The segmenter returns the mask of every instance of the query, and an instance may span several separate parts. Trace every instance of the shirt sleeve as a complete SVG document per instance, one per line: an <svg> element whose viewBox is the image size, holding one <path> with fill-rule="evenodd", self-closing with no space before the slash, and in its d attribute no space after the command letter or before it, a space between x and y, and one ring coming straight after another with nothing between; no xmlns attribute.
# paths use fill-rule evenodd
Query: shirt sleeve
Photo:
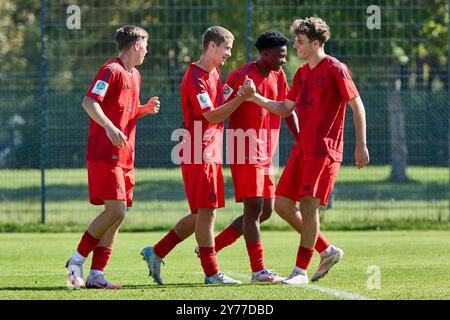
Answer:
<svg viewBox="0 0 450 320"><path fill-rule="evenodd" d="M340 63L332 66L333 74L334 75L339 92L345 101L351 100L359 96L359 93L353 81L350 73L346 65L342 63Z"/></svg>
<svg viewBox="0 0 450 320"><path fill-rule="evenodd" d="M231 73L229 77L226 80L224 87L223 86L224 101L227 102L233 99L236 95L239 89L239 86L242 85L244 77L237 71L239 70L235 70L235 71Z"/></svg>
<svg viewBox="0 0 450 320"><path fill-rule="evenodd" d="M213 110L215 108L209 94L208 90L208 86L206 82L197 74L196 69L193 69L190 76L189 82L187 88L187 94L190 102L194 109L195 114L198 115Z"/></svg>
<svg viewBox="0 0 450 320"><path fill-rule="evenodd" d="M114 80L114 69L111 65L107 65L102 67L96 76L94 80L86 94L86 96L90 97L101 102L103 101L105 97L108 93L108 90L112 84Z"/></svg>
<svg viewBox="0 0 450 320"><path fill-rule="evenodd" d="M298 95L300 91L301 81L301 69L299 68L296 73L293 80L293 83L286 97L286 99L290 100L295 102Z"/></svg>

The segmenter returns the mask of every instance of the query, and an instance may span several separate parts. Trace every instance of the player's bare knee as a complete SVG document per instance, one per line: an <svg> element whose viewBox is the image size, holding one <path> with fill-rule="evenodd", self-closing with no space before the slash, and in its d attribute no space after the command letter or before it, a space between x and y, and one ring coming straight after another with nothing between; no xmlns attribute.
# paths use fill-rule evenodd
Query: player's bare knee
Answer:
<svg viewBox="0 0 450 320"><path fill-rule="evenodd" d="M268 220L271 216L273 211L272 208L264 208L264 209L260 218L260 222L262 222Z"/></svg>
<svg viewBox="0 0 450 320"><path fill-rule="evenodd" d="M286 202L282 200L276 199L275 202L274 208L278 215L284 219L285 219L291 214L292 210L291 206L288 206Z"/></svg>
<svg viewBox="0 0 450 320"><path fill-rule="evenodd" d="M127 207L126 202L124 201L108 201L105 205L107 211L112 218L116 221L123 221L126 215Z"/></svg>

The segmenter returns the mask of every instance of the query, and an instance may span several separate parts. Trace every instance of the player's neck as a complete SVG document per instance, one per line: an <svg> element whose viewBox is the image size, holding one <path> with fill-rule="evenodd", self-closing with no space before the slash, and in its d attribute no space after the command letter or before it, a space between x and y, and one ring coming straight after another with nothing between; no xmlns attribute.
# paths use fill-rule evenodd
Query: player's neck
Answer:
<svg viewBox="0 0 450 320"><path fill-rule="evenodd" d="M135 65L131 56L123 53L122 52L119 56L119 58L122 62L127 72L131 73L131 71Z"/></svg>
<svg viewBox="0 0 450 320"><path fill-rule="evenodd" d="M267 78L270 73L271 70L270 70L267 68L266 67L262 61L258 59L256 62L256 66L263 76Z"/></svg>
<svg viewBox="0 0 450 320"><path fill-rule="evenodd" d="M216 68L217 67L213 62L213 60L204 55L203 54L197 62L197 66L204 70L208 72L210 72Z"/></svg>
<svg viewBox="0 0 450 320"><path fill-rule="evenodd" d="M327 55L325 53L323 49L322 49L313 54L309 57L306 59L308 64L309 64L310 69L312 69L316 67Z"/></svg>

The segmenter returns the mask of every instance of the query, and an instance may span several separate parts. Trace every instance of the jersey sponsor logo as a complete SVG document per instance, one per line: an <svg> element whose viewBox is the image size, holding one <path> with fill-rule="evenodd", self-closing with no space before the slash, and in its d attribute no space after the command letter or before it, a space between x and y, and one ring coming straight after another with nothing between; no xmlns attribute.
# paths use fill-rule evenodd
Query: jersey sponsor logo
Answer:
<svg viewBox="0 0 450 320"><path fill-rule="evenodd" d="M209 96L208 93L204 92L197 95L197 98L199 102L201 108L204 109L209 107L213 105Z"/></svg>
<svg viewBox="0 0 450 320"><path fill-rule="evenodd" d="M223 90L224 99L225 101L228 100L228 99L234 91L228 84L225 84Z"/></svg>
<svg viewBox="0 0 450 320"><path fill-rule="evenodd" d="M93 88L91 92L100 96L104 97L105 94L108 88L109 84L106 82L101 80L97 80L97 81Z"/></svg>

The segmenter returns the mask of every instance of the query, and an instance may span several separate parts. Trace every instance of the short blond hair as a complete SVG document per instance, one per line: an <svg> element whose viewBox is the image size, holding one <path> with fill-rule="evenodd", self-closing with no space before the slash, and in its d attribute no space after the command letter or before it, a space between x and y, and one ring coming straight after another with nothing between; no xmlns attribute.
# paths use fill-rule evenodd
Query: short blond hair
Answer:
<svg viewBox="0 0 450 320"><path fill-rule="evenodd" d="M293 36L295 37L303 33L310 41L318 40L321 46L327 41L329 40L330 36L330 31L329 27L325 21L320 18L312 17L302 19L298 19L293 22L290 30Z"/></svg>
<svg viewBox="0 0 450 320"><path fill-rule="evenodd" d="M228 39L230 39L234 40L234 37L232 33L228 30L220 26L212 26L207 29L204 33L202 37L202 42L203 50L205 53L207 49L210 42L212 41L217 45L219 46Z"/></svg>

